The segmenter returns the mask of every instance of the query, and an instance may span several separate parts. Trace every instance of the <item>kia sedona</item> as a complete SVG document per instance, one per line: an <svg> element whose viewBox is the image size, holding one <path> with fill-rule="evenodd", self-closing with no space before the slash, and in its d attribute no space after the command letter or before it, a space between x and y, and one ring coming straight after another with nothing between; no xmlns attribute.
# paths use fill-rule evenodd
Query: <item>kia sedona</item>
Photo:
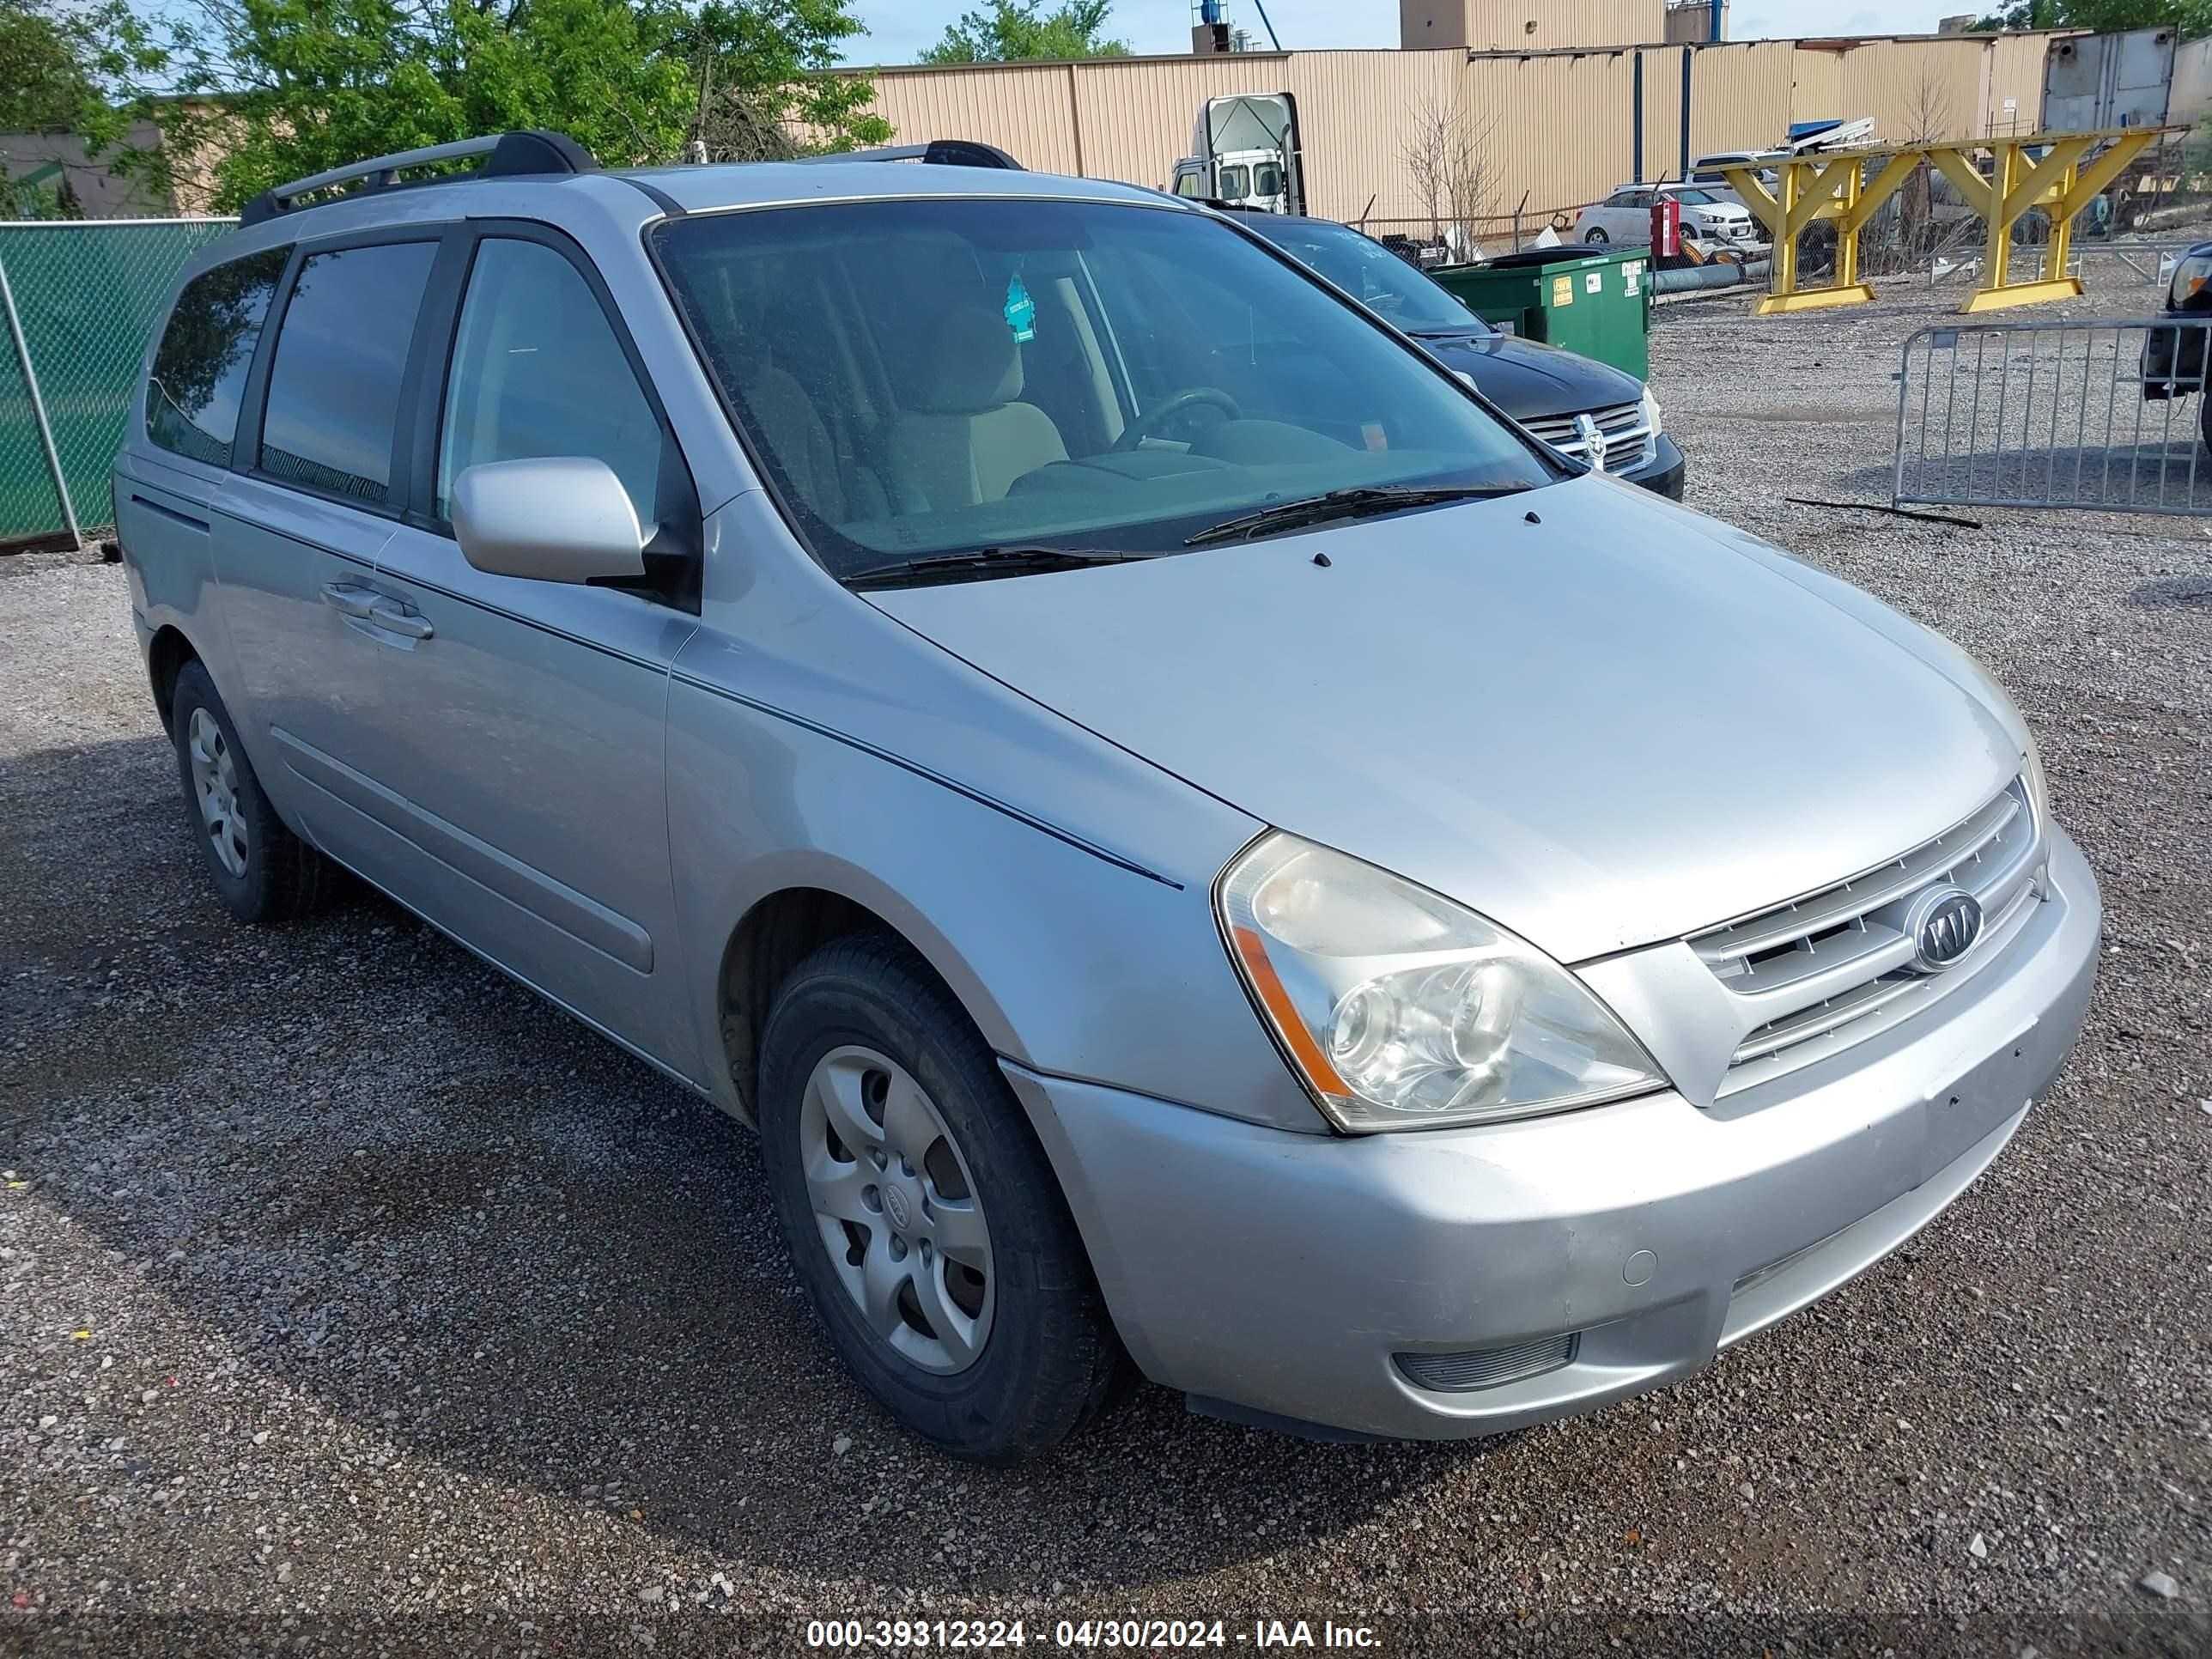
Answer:
<svg viewBox="0 0 2212 1659"><path fill-rule="evenodd" d="M1534 441L1416 342L1223 216L1153 191L1012 170L958 144L822 161L605 172L559 135L520 133L372 160L271 191L180 274L112 479L136 624L208 881L241 922L279 922L325 903L348 871L762 1134L766 1201L828 1344L898 1421L959 1456L1006 1462L1062 1443L1139 1375L1218 1416L1324 1436L1480 1436L1597 1407L1681 1378L1895 1250L1998 1158L2076 1042L2096 961L2100 900L2011 699L1969 656L1832 575Z"/></svg>

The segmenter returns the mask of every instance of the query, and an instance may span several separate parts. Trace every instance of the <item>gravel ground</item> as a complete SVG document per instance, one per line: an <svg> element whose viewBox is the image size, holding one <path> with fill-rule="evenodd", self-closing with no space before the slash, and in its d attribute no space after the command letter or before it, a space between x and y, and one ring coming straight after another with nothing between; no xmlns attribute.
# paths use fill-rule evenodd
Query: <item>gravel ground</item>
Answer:
<svg viewBox="0 0 2212 1659"><path fill-rule="evenodd" d="M1655 380L1693 465L1693 500L1864 586L1962 642L2014 689L2042 741L2057 804L2105 884L2109 955L2081 1053L1998 1165L1905 1252L1687 1382L1596 1416L1470 1446L1328 1447L1199 1420L1150 1388L1064 1454L1012 1473L945 1463L881 1418L816 1335L774 1236L751 1138L388 905L367 896L313 923L258 933L228 922L198 870L135 653L120 569L58 558L6 562L0 586L0 802L9 829L0 958L0 1649L70 1651L775 1652L803 1647L809 1617L1021 1617L1034 1646L1064 1617L1222 1618L1231 1649L1262 1619L1369 1624L1387 1651L2201 1653L2212 1644L2212 1405L2206 1164L2212 1140L2212 541L2197 523L1993 518L1978 531L1781 502L1784 494L1876 500L1889 459L1896 345L1938 302L1910 289L1855 313L1759 323L1736 300L1668 307L1656 327Z"/></svg>

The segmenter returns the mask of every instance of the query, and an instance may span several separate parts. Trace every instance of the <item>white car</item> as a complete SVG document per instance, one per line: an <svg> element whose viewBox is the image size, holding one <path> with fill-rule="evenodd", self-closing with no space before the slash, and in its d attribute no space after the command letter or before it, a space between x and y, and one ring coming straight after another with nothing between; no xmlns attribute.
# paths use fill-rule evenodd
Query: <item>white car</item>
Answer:
<svg viewBox="0 0 2212 1659"><path fill-rule="evenodd" d="M1656 199L1670 195L1681 204L1681 229L1685 235L1742 246L1758 241L1761 234L1759 224L1741 202L1729 194L1686 184L1623 185L1602 202L1581 211L1571 234L1585 244L1640 246L1650 243L1650 213Z"/></svg>

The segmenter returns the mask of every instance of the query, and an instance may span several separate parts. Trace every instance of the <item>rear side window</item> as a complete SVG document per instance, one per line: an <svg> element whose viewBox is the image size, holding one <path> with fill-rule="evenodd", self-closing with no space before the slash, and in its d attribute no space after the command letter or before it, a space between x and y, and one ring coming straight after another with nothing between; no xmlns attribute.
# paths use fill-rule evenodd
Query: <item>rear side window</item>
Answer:
<svg viewBox="0 0 2212 1659"><path fill-rule="evenodd" d="M413 329L436 252L434 241L354 247L305 259L278 326L265 405L258 465L264 472L327 492L381 506L389 500L396 419Z"/></svg>
<svg viewBox="0 0 2212 1659"><path fill-rule="evenodd" d="M164 449L216 467L228 467L241 396L265 315L289 253L278 247L218 265L186 283L163 331L148 386L145 412L149 437Z"/></svg>

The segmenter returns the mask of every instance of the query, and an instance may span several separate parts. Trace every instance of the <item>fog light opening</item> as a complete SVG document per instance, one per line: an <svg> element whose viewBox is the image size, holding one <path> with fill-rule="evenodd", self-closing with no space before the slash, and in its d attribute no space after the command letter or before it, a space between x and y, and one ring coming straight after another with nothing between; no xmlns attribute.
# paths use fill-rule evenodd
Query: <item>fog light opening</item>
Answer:
<svg viewBox="0 0 2212 1659"><path fill-rule="evenodd" d="M1494 1348L1448 1352L1396 1352L1392 1358L1401 1373L1417 1387L1435 1393L1472 1393L1529 1379L1571 1364L1578 1351L1580 1333L1571 1333Z"/></svg>

